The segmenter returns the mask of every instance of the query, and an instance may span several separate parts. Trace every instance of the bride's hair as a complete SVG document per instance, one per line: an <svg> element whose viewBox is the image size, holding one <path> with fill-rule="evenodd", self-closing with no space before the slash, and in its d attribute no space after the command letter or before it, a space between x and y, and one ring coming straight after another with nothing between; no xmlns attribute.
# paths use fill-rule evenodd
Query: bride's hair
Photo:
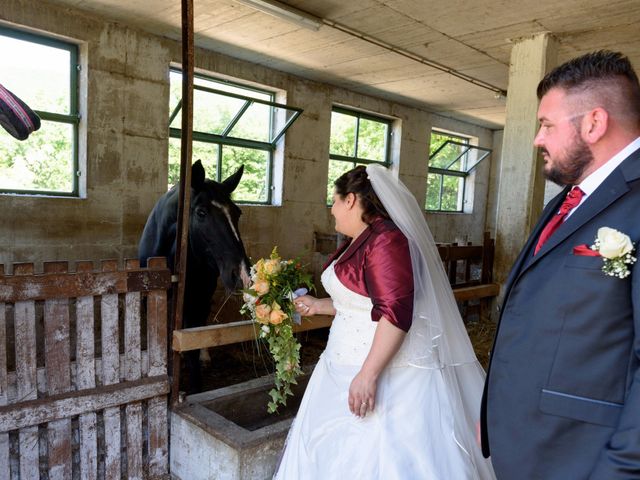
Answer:
<svg viewBox="0 0 640 480"><path fill-rule="evenodd" d="M360 200L363 209L362 220L369 225L376 217L381 217L386 219L390 219L390 217L374 190L368 177L365 166L358 166L340 176L334 183L336 193L343 199L348 193L354 193Z"/></svg>

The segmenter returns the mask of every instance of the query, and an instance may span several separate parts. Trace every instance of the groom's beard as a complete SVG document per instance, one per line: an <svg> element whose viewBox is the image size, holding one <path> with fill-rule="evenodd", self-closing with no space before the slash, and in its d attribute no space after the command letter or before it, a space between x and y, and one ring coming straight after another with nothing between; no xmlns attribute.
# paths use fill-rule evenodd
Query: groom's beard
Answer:
<svg viewBox="0 0 640 480"><path fill-rule="evenodd" d="M583 176L583 174L589 165L594 161L594 157L587 144L585 143L577 133L574 137L574 141L566 150L561 158L555 158L553 163L548 163L545 167L544 174L547 179L561 186L568 185L575 185ZM543 148L540 150L549 157L549 154L547 150Z"/></svg>

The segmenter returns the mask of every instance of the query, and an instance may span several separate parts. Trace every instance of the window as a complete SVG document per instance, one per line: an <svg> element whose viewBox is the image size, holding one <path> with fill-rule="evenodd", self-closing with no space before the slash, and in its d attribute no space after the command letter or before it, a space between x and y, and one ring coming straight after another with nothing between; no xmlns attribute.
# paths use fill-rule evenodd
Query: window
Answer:
<svg viewBox="0 0 640 480"><path fill-rule="evenodd" d="M451 212L463 212L465 193L469 174L492 150L471 145L468 138L435 130L431 132L429 165L425 208L430 211Z"/></svg>
<svg viewBox="0 0 640 480"><path fill-rule="evenodd" d="M41 117L41 128L32 133L27 140L19 141L0 128L0 192L73 196L79 195L78 180L78 128L79 120L77 87L78 83L78 50L76 45L0 26L0 48L4 65L0 71L0 84L16 95Z"/></svg>
<svg viewBox="0 0 640 480"><path fill-rule="evenodd" d="M378 163L386 166L390 165L389 156L391 129L391 121L359 112L333 107L331 119L330 152L327 192L327 204L331 203L334 190L334 183L342 174L360 164Z"/></svg>
<svg viewBox="0 0 640 480"><path fill-rule="evenodd" d="M221 182L244 164L244 172L241 182L233 194L234 201L267 204L271 203L273 159L276 143L303 110L274 103L274 93L245 87L198 74L194 78L193 123L193 134L192 155L194 160L201 159L208 178ZM169 187L179 181L180 159L182 72L173 68L170 72L170 131L169 152Z"/></svg>

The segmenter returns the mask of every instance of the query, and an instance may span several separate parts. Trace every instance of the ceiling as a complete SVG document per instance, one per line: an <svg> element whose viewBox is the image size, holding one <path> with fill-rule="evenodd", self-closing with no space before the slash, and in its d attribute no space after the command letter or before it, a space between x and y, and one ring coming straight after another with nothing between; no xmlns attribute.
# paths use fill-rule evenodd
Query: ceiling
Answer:
<svg viewBox="0 0 640 480"><path fill-rule="evenodd" d="M470 121L491 128L500 128L504 125L506 101L496 91L507 90L510 52L514 40L541 32L550 32L559 39L559 62L585 52L605 48L619 50L628 55L636 67L640 70L640 0L630 0L286 0L286 4L323 19L323 24L316 32L256 10L234 0L194 0L195 44L201 47L304 77ZM54 3L97 13L103 17L132 25L150 32L180 40L181 9L180 0L50 0ZM433 67L433 63L459 73L464 79ZM473 78L484 87L470 82Z"/></svg>

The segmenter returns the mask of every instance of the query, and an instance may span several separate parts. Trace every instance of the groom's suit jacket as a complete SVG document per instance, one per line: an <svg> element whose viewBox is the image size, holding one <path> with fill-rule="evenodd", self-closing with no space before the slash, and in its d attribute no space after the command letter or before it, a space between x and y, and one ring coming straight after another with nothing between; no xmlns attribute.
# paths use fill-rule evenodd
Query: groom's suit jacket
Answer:
<svg viewBox="0 0 640 480"><path fill-rule="evenodd" d="M619 480L640 479L640 260L631 266L631 275L623 279L604 275L602 257L573 255L573 247L580 245L593 245L599 227L610 227L628 235L636 245L635 256L640 257L640 149L620 164L555 232L534 257L533 250L543 228L563 203L568 187L548 204L509 275L483 397L481 417L483 452L491 457L498 480Z"/></svg>

